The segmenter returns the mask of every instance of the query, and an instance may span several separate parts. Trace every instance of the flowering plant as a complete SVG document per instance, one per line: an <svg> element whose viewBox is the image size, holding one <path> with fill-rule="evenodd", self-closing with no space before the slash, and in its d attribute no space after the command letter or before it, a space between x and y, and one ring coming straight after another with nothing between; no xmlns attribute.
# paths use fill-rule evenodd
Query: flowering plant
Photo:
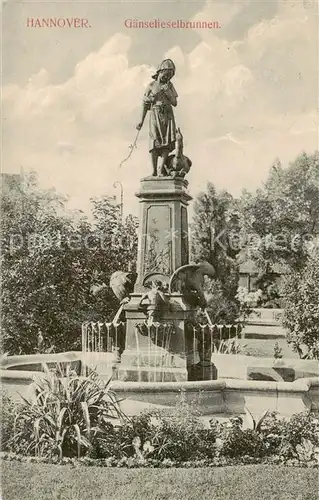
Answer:
<svg viewBox="0 0 319 500"><path fill-rule="evenodd" d="M240 317L244 323L247 318L252 312L253 308L257 306L262 296L262 291L259 289L255 291L249 292L246 287L238 287L236 298L240 304Z"/></svg>

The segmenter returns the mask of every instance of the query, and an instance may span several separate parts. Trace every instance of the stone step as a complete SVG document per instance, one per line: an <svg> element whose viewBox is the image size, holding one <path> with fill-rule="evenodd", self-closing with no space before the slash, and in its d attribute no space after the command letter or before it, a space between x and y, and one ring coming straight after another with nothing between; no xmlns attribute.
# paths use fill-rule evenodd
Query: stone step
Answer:
<svg viewBox="0 0 319 500"><path fill-rule="evenodd" d="M243 337L248 338L271 339L271 340L283 338L286 338L286 330L280 325L251 324L247 324L244 328L242 334Z"/></svg>

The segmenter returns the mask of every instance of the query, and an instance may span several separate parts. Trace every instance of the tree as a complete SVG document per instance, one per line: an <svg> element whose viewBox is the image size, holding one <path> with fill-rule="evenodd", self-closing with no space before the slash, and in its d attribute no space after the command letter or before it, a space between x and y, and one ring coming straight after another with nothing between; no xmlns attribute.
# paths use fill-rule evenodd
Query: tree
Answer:
<svg viewBox="0 0 319 500"><path fill-rule="evenodd" d="M263 188L257 190L256 195L244 192L240 200L240 207L241 243L249 255L256 263L261 273L267 276L278 263L297 270L302 268L307 262L311 243L319 233L319 153L315 151L313 155L302 154L285 169L278 160L270 170L268 178Z"/></svg>
<svg viewBox="0 0 319 500"><path fill-rule="evenodd" d="M27 176L19 185L8 185L3 194L2 212L4 221L2 236L3 249L2 262L2 303L3 349L12 353L24 353L33 352L36 347L39 331L43 337L45 347L55 347L62 350L74 345L79 337L79 326L85 306L88 293L87 287L89 278L85 264L85 256L80 244L75 246L86 224L80 217L78 221L65 209L65 200L53 190L45 191L38 188L35 175Z"/></svg>
<svg viewBox="0 0 319 500"><path fill-rule="evenodd" d="M130 214L122 221L120 215L120 206L115 202L113 198L105 197L91 199L92 205L93 221L91 231L91 237L93 241L92 249L88 252L93 280L91 287L101 286L100 293L94 294L94 305L89 312L86 319L94 321L103 319L108 320L113 319L114 314L118 306L118 302L113 293L109 285L110 278L113 272L118 270L129 271L136 269L138 237L137 238L138 219Z"/></svg>
<svg viewBox="0 0 319 500"><path fill-rule="evenodd" d="M231 322L235 320L238 314L239 306L236 296L238 285L238 266L235 259L239 250L231 243L232 235L238 231L238 222L237 207L231 195L226 191L217 192L213 184L208 183L206 190L198 195L194 204L194 212L192 228L192 258L193 262L207 261L215 267L217 275L216 279L207 283L206 289L209 299L209 307L211 316L214 322Z"/></svg>
<svg viewBox="0 0 319 500"><path fill-rule="evenodd" d="M315 247L304 268L300 271L292 270L286 275L283 288L285 304L284 319L284 326L289 329L287 340L299 354L303 358L310 358L319 359L319 248Z"/></svg>
<svg viewBox="0 0 319 500"><path fill-rule="evenodd" d="M81 336L81 322L90 319L110 319L117 308L117 304L110 289L97 296L92 293L92 287L101 276L107 282L113 270L124 268L136 258L136 221L129 216L122 225L119 219L119 207L109 198L93 201L93 223L81 213L68 211L66 207L66 200L53 190L43 190L39 188L35 176L26 176L23 182L8 182L3 189L2 207L3 221L1 237L2 241L2 337L3 349L11 353L33 353L37 347L39 331L43 339L44 349L53 347L58 351L62 351L80 348ZM114 234L120 233L131 236L120 243L114 240Z"/></svg>

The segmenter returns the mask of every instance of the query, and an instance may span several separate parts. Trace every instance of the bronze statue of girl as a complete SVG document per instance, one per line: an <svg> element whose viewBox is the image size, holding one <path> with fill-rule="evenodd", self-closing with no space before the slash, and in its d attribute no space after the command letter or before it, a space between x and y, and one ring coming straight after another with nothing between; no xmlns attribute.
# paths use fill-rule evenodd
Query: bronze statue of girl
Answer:
<svg viewBox="0 0 319 500"><path fill-rule="evenodd" d="M171 81L175 73L175 66L172 60L166 58L159 66L155 75L153 75L153 81L148 86L144 95L141 121L137 125L138 131L142 128L147 112L150 111L149 128L149 136L150 142L149 149L151 156L153 171L153 176L164 176L164 166L170 152L174 151L176 136L176 129L174 115L172 107L177 105L177 93ZM160 162L157 161L160 157Z"/></svg>

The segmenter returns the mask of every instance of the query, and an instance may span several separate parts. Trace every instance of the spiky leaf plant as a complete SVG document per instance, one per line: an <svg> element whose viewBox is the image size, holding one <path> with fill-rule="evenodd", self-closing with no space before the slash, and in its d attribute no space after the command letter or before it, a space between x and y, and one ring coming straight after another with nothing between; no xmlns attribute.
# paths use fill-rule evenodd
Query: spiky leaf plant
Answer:
<svg viewBox="0 0 319 500"><path fill-rule="evenodd" d="M93 370L87 377L81 377L69 369L64 374L59 364L55 372L51 371L44 365L45 375L33 383L33 397L28 399L23 398L23 403L16 409L14 421L14 431L10 449L19 453L44 457L51 457L57 455L61 458L65 456L72 457L85 455L90 448L93 440L112 421L116 423L126 418L120 409L115 395L110 389L110 380L106 381L101 380Z"/></svg>

